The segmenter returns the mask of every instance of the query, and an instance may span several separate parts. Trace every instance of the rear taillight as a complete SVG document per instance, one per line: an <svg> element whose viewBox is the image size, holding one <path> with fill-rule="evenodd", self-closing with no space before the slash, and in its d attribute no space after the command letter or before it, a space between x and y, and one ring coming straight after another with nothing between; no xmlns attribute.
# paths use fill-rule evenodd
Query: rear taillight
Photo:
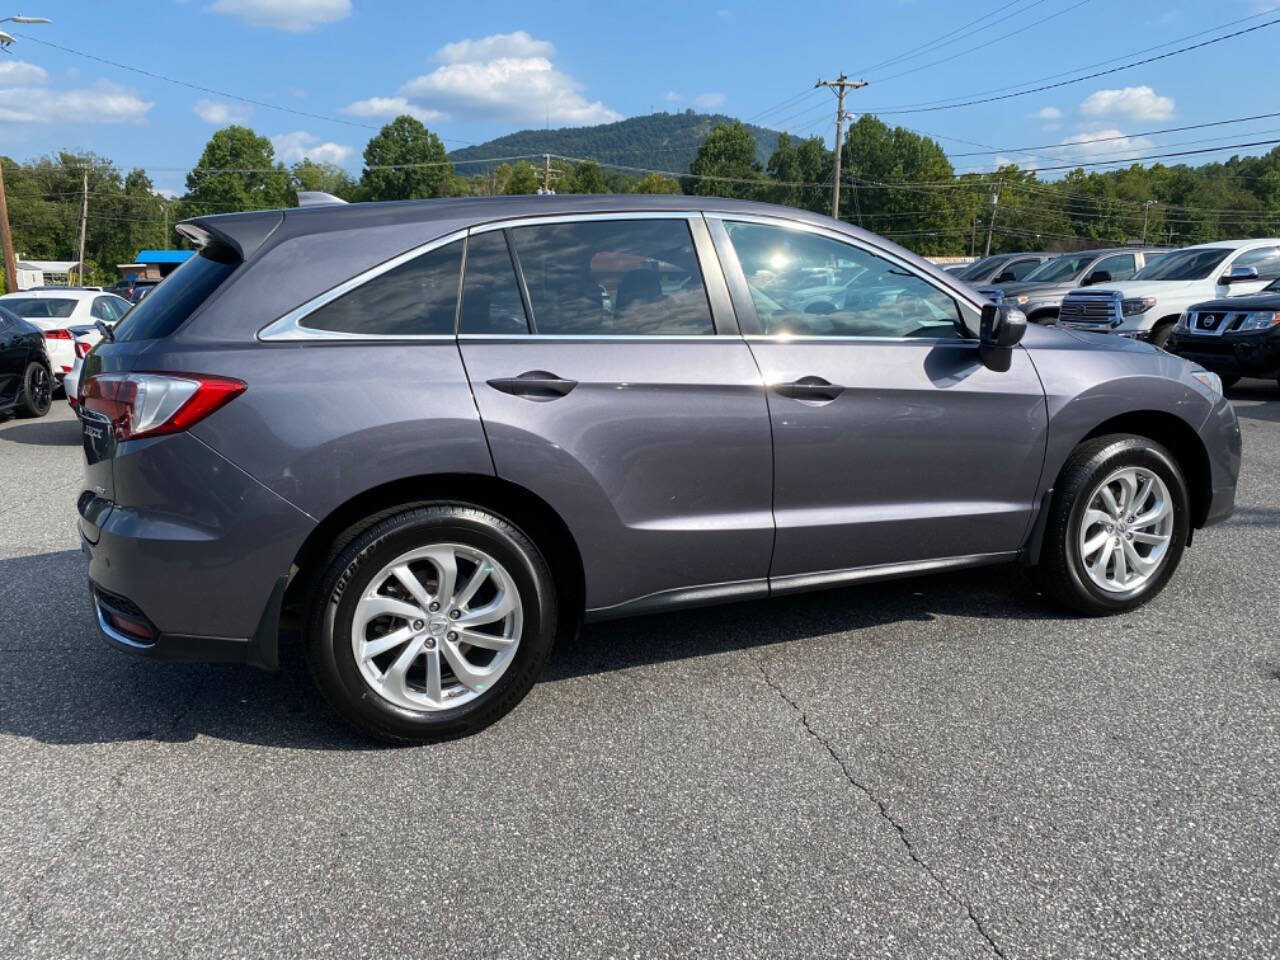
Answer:
<svg viewBox="0 0 1280 960"><path fill-rule="evenodd" d="M82 359L87 356L92 346L92 345L83 340L76 340L74 345L76 356Z"/></svg>
<svg viewBox="0 0 1280 960"><path fill-rule="evenodd" d="M238 380L201 374L113 373L89 377L80 386L80 402L85 412L98 413L110 421L115 438L120 441L181 432L213 413L245 390L247 385Z"/></svg>
<svg viewBox="0 0 1280 960"><path fill-rule="evenodd" d="M69 330L65 329L53 329L45 331L43 335L46 340L74 340L73 336Z"/></svg>

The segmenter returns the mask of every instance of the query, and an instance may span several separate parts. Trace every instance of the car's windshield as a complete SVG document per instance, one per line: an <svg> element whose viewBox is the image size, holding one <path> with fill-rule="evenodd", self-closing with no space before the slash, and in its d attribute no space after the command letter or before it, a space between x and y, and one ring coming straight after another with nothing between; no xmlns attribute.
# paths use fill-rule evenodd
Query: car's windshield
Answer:
<svg viewBox="0 0 1280 960"><path fill-rule="evenodd" d="M1228 248L1207 248L1180 251L1165 255L1158 262L1148 265L1134 276L1134 280L1180 281L1205 279L1232 251Z"/></svg>
<svg viewBox="0 0 1280 960"><path fill-rule="evenodd" d="M77 303L75 299L28 297L7 299L3 301L3 306L22 317L33 318L63 318L71 316Z"/></svg>
<svg viewBox="0 0 1280 960"><path fill-rule="evenodd" d="M1270 283L1264 288L1264 292L1280 292L1280 277Z"/></svg>
<svg viewBox="0 0 1280 960"><path fill-rule="evenodd" d="M1093 255L1064 255L1048 261L1040 265L1024 278L1024 282L1062 283L1073 279L1093 259Z"/></svg>
<svg viewBox="0 0 1280 960"><path fill-rule="evenodd" d="M979 279L987 274L1006 258L1002 256L991 256L978 261L959 273L959 278L966 281Z"/></svg>

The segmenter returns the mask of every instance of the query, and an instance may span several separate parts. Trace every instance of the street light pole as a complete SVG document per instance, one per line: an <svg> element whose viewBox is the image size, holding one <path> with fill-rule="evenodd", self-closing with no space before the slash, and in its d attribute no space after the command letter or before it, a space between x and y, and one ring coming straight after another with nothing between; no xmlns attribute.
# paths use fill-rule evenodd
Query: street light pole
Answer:
<svg viewBox="0 0 1280 960"><path fill-rule="evenodd" d="M1156 201L1148 199L1144 205L1144 221L1142 237L1142 243L1145 245L1147 241L1147 233L1150 209Z"/></svg>

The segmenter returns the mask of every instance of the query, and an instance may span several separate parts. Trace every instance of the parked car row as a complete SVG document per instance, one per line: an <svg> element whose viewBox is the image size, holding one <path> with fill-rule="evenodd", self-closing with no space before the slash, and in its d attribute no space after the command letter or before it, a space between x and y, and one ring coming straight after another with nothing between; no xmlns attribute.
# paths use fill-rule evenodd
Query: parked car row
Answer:
<svg viewBox="0 0 1280 960"><path fill-rule="evenodd" d="M52 382L55 390L62 387L64 378L73 371L75 365L102 336L97 324L115 325L133 305L128 300L99 288L63 287L43 287L0 296L0 305L41 330L51 368Z"/></svg>

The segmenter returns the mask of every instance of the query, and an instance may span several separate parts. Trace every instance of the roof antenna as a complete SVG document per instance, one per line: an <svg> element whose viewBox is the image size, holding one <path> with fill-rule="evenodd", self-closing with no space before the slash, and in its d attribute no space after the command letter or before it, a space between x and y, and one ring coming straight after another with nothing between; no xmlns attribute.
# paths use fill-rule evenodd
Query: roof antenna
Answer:
<svg viewBox="0 0 1280 960"><path fill-rule="evenodd" d="M327 192L317 191L297 191L298 208L314 206L344 204L348 202Z"/></svg>

